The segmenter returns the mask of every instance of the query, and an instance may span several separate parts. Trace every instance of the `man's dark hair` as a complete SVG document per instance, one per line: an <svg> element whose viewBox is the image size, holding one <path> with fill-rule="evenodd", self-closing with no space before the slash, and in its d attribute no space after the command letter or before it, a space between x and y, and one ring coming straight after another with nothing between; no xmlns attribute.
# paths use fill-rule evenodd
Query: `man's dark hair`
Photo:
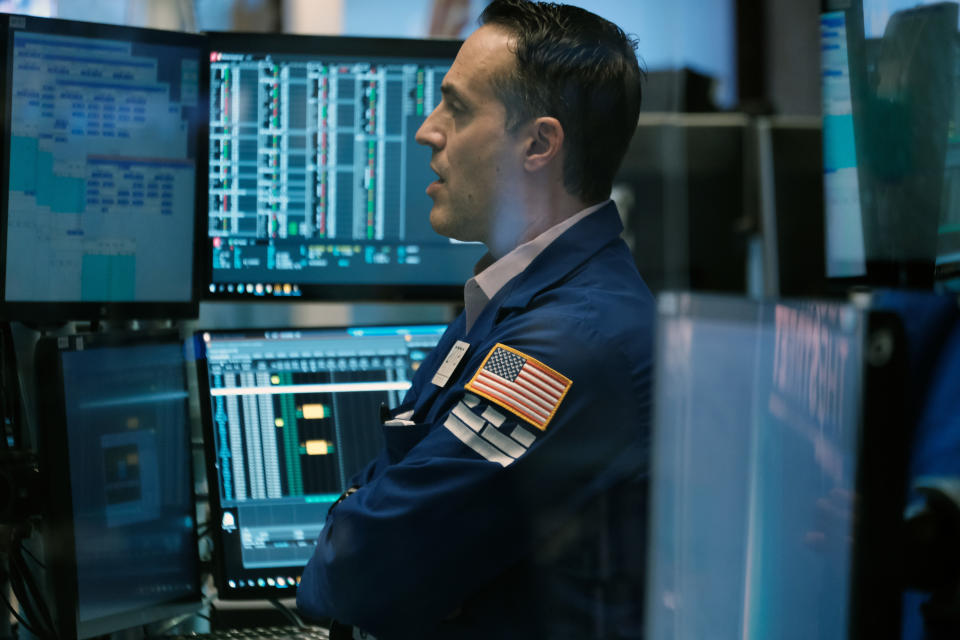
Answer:
<svg viewBox="0 0 960 640"><path fill-rule="evenodd" d="M589 204L609 198L613 180L637 125L641 100L641 72L635 51L636 43L614 24L581 8L553 3L522 0L493 0L480 15L480 24L504 27L515 39L516 68L508 73L502 73L493 80L495 92L506 107L508 131L537 117L550 116L559 119L565 135L564 185L567 190Z"/></svg>

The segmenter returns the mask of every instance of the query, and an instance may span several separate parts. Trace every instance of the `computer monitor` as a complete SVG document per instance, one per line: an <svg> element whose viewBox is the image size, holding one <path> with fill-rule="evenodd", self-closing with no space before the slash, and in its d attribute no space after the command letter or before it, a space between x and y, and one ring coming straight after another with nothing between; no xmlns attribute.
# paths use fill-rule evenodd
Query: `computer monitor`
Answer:
<svg viewBox="0 0 960 640"><path fill-rule="evenodd" d="M755 302L744 299L670 292L659 296L652 455L650 529L645 638L652 640L690 640L702 638L900 638L899 544L907 471L908 434L903 407L904 340L894 316L860 310L849 304L817 302Z"/></svg>
<svg viewBox="0 0 960 640"><path fill-rule="evenodd" d="M90 638L199 610L201 604L200 567L196 532L185 349L177 334L81 335L42 338L36 348L37 390L42 469L49 495L44 508L44 546L56 610L56 624L63 637Z"/></svg>
<svg viewBox="0 0 960 640"><path fill-rule="evenodd" d="M855 284L931 288L960 275L960 234L957 213L957 136L955 132L958 112L957 89L958 8L955 2L864 0L845 2L825 0L826 12L821 15L823 66L824 136L827 268L829 277Z"/></svg>
<svg viewBox="0 0 960 640"><path fill-rule="evenodd" d="M182 33L0 14L0 117L5 131L0 152L0 237L2 264L0 318L19 320L56 321L108 318L196 317L198 299L194 266L198 216L206 189L206 167L207 49L204 37Z"/></svg>
<svg viewBox="0 0 960 640"><path fill-rule="evenodd" d="M415 142L416 131L440 100L440 85L459 48L457 41L221 33L211 33L210 173L206 254L206 295L212 299L306 299L459 300L463 284L486 249L480 244L457 242L434 233L428 220L432 203L424 190L437 177L430 168L431 149Z"/></svg>
<svg viewBox="0 0 960 640"><path fill-rule="evenodd" d="M866 276L866 254L861 206L860 183L854 119L854 95L851 76L851 60L848 31L848 12L840 10L822 13L820 20L823 126L823 177L825 216L825 243L826 275L833 278L851 278ZM853 23L854 34L858 27Z"/></svg>
<svg viewBox="0 0 960 640"><path fill-rule="evenodd" d="M327 509L349 485L350 479L377 455L382 447L380 407L399 405L420 362L437 343L446 327L435 325L241 331L200 331L195 339L216 563L215 577L220 599L292 597L324 524Z"/></svg>

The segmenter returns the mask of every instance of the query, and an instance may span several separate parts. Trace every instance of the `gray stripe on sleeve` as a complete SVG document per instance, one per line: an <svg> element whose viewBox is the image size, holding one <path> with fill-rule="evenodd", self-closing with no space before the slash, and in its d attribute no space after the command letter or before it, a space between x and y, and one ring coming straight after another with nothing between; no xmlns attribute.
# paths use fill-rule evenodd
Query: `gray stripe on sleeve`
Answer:
<svg viewBox="0 0 960 640"><path fill-rule="evenodd" d="M531 446L537 437L522 427L517 425L511 433L511 437L527 447Z"/></svg>
<svg viewBox="0 0 960 640"><path fill-rule="evenodd" d="M488 461L497 463L504 467L513 462L513 459L503 453L482 439L454 415L450 413L445 420L444 425L452 434L462 442Z"/></svg>
<svg viewBox="0 0 960 640"><path fill-rule="evenodd" d="M520 445L516 442L493 427L488 425L480 433L481 437L505 452L514 458L521 456L526 452L526 448Z"/></svg>
<svg viewBox="0 0 960 640"><path fill-rule="evenodd" d="M496 427L500 427L505 420L505 417L499 412L495 410L492 406L488 406L482 413L481 416Z"/></svg>
<svg viewBox="0 0 960 640"><path fill-rule="evenodd" d="M484 420L478 416L462 402L456 405L452 411L452 413L473 430L479 432L485 424Z"/></svg>

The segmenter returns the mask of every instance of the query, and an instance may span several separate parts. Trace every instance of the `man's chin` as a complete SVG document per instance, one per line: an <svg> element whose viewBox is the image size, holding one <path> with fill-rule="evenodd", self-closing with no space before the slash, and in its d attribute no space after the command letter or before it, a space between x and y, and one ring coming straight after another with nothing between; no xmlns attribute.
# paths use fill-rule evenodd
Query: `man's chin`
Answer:
<svg viewBox="0 0 960 640"><path fill-rule="evenodd" d="M456 227L443 210L435 204L430 214L430 223L432 228L437 234L452 239L459 240Z"/></svg>
<svg viewBox="0 0 960 640"><path fill-rule="evenodd" d="M480 235L476 229L465 228L463 224L457 224L461 221L454 216L446 209L435 204L431 210L429 219L432 229L438 234L449 239L464 242L482 242Z"/></svg>

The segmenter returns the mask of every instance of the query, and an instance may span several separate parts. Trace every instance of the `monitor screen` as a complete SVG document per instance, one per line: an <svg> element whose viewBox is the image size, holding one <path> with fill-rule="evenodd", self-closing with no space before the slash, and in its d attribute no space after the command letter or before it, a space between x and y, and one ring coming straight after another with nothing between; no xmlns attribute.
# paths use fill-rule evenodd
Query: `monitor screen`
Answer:
<svg viewBox="0 0 960 640"><path fill-rule="evenodd" d="M836 11L822 14L820 22L823 124L823 157L826 233L826 268L828 277L856 277L867 274L860 201L860 189L855 138L846 12Z"/></svg>
<svg viewBox="0 0 960 640"><path fill-rule="evenodd" d="M880 328L880 320L850 305L815 302L758 303L741 299L668 293L659 299L650 515L651 539L647 599L647 638L654 640L692 640L706 637L782 639L888 637L866 633L867 629L899 630L899 581L892 577L887 555L873 555L879 537L892 535L903 509L903 487L906 483L906 431L895 417L896 392L880 393L876 375L895 366L898 346L893 329ZM874 419L876 410L890 415L890 424Z"/></svg>
<svg viewBox="0 0 960 640"><path fill-rule="evenodd" d="M960 290L960 191L956 186L960 139L956 131L960 107L957 97L958 75L958 4L928 0L857 0L853 2L824 1L821 28L827 268L830 277L872 285L920 288L945 287Z"/></svg>
<svg viewBox="0 0 960 640"><path fill-rule="evenodd" d="M481 244L456 242L434 233L428 220L432 204L424 189L434 180L430 148L415 143L414 134L440 100L440 85L458 50L460 42L216 33L210 35L211 59L209 185L206 294L213 299L235 299L239 297L325 299L458 299L476 261L486 251Z"/></svg>
<svg viewBox="0 0 960 640"><path fill-rule="evenodd" d="M0 15L5 40L0 48L0 78L5 135L0 166L7 193L1 199L3 255L2 314L9 319L69 320L108 317L184 317L196 314L195 243L199 195L206 189L206 157L202 153L206 138L207 45L201 36L71 21Z"/></svg>
<svg viewBox="0 0 960 640"><path fill-rule="evenodd" d="M380 408L399 405L420 362L438 342L446 327L437 325L341 328L337 329L233 331L203 331L196 334L200 401L203 417L217 566L216 581L220 599L292 597L321 530L329 507L349 485L350 479L378 454L382 446Z"/></svg>
<svg viewBox="0 0 960 640"><path fill-rule="evenodd" d="M45 475L50 492L46 546L58 611L58 627L66 637L92 637L197 610L200 606L199 562L195 521L185 348L176 333L150 336L88 335L43 338L37 348L38 394L41 407Z"/></svg>

